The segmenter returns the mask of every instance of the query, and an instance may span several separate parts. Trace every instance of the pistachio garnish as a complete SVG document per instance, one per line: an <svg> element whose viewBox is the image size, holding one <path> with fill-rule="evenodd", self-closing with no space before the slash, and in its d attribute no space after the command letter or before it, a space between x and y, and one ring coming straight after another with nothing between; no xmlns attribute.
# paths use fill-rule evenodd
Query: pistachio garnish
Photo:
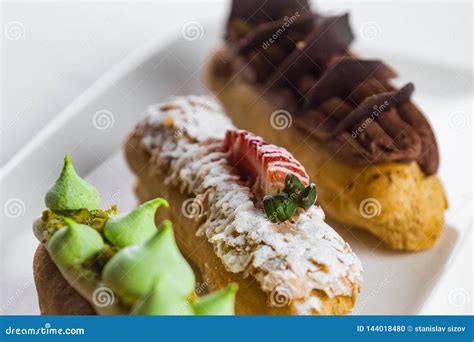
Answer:
<svg viewBox="0 0 474 342"><path fill-rule="evenodd" d="M306 210L308 209L315 203L317 195L316 185L312 182L311 184L304 188L302 192L300 197L298 199L298 206Z"/></svg>
<svg viewBox="0 0 474 342"><path fill-rule="evenodd" d="M265 196L263 200L263 204L265 212L272 223L280 222L284 222L292 217L296 209L296 205L294 200L284 192L277 193L279 194Z"/></svg>
<svg viewBox="0 0 474 342"><path fill-rule="evenodd" d="M64 218L64 222L66 226L58 230L51 238L46 245L48 251L50 256L55 263L64 267L72 267L83 263L96 255L100 252L104 245L101 235L94 229L86 225L76 223L75 221L69 218Z"/></svg>
<svg viewBox="0 0 474 342"><path fill-rule="evenodd" d="M157 233L157 229L155 223L155 214L157 209L161 206L168 207L169 205L165 199L157 198L144 203L130 212L111 217L106 223L104 229L104 235L110 242L119 247L124 247L142 242L147 240Z"/></svg>
<svg viewBox="0 0 474 342"><path fill-rule="evenodd" d="M83 209L94 210L100 208L101 199L99 193L96 188L91 185L81 178L76 172L73 166L69 155L66 155L64 159L64 165L61 174L54 184L46 194L45 199L46 207L54 211L75 210Z"/></svg>
<svg viewBox="0 0 474 342"><path fill-rule="evenodd" d="M263 200L263 206L266 214L270 221L274 223L279 222L283 222L290 219L294 214L298 206L305 210L309 209L316 201L317 195L316 185L312 183L305 187L304 187L299 179L296 175L289 173L285 178L285 185L283 190L279 194L265 196Z"/></svg>

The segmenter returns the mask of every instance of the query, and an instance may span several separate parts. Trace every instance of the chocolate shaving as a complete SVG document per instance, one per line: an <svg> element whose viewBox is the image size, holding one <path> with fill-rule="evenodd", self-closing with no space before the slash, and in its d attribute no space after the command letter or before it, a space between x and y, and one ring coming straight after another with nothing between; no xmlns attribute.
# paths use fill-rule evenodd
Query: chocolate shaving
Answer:
<svg viewBox="0 0 474 342"><path fill-rule="evenodd" d="M324 101L332 97L339 97L345 99L356 86L370 77L383 80L395 77L396 73L382 62L374 60L360 60L345 58L337 62L334 66L324 73L314 86L310 90L308 94L309 100L303 105L303 110L315 107Z"/></svg>
<svg viewBox="0 0 474 342"><path fill-rule="evenodd" d="M287 83L297 87L297 80L305 75L315 69L319 71L323 70L329 59L333 54L345 52L353 39L353 35L350 28L348 14L340 16L325 18L320 17L321 24L316 26L304 41L304 47L301 49L296 49L280 64L278 68L267 80L266 85L270 87L279 87Z"/></svg>
<svg viewBox="0 0 474 342"><path fill-rule="evenodd" d="M371 116L375 109L381 108L382 112L386 111L393 107L395 107L409 100L411 95L414 91L414 87L413 83L409 83L400 89L401 90L372 95L367 97L362 103L337 124L331 133L332 136L335 136L346 130L356 122ZM377 117L381 113L377 109Z"/></svg>

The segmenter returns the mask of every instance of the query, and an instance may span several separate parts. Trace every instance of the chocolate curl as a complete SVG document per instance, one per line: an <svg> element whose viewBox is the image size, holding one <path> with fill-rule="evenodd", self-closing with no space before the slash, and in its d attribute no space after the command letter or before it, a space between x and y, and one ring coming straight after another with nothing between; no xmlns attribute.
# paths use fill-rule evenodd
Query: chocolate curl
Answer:
<svg viewBox="0 0 474 342"><path fill-rule="evenodd" d="M332 132L332 137L338 135L352 126L357 122L363 119L369 118L375 108L379 108L380 104L389 103L382 108L382 112L398 106L403 103L409 100L414 90L414 86L413 83L409 83L397 91L386 92L369 96L357 107L353 110L339 122Z"/></svg>
<svg viewBox="0 0 474 342"><path fill-rule="evenodd" d="M302 110L305 110L316 107L326 100L332 97L338 97L345 99L356 86L370 77L381 80L386 80L395 77L396 73L382 62L375 60L360 60L349 58L343 58L323 74L313 87L309 90L308 95L309 100L305 104Z"/></svg>
<svg viewBox="0 0 474 342"><path fill-rule="evenodd" d="M410 101L408 101L400 106L398 111L401 118L411 126L415 128L422 141L423 147L423 153L416 159L421 168L427 175L436 174L439 166L439 156L438 147L434 133L428 121L422 112Z"/></svg>
<svg viewBox="0 0 474 342"><path fill-rule="evenodd" d="M355 108L348 113L343 119L338 122L332 133L332 137L335 138L344 132L348 132L356 127L359 129L365 125L363 132L358 131L356 140L360 145L361 149L359 150L366 160L375 163L382 161L404 161L417 160L423 153L422 139L420 137L416 128L411 126L400 117L400 112L399 107L410 100L410 97L414 90L413 84L409 83L399 90L387 91L368 96ZM370 87L367 83L364 88L368 90L378 91L384 88L378 81L372 81Z"/></svg>
<svg viewBox="0 0 474 342"><path fill-rule="evenodd" d="M343 14L345 15L325 18L321 17L317 18L314 30L305 38L302 50L298 48L292 52L269 78L266 83L269 87L280 87L288 83L298 88L297 81L304 75L318 69L322 71L326 66L332 55L345 52L354 38L349 25L349 14Z"/></svg>

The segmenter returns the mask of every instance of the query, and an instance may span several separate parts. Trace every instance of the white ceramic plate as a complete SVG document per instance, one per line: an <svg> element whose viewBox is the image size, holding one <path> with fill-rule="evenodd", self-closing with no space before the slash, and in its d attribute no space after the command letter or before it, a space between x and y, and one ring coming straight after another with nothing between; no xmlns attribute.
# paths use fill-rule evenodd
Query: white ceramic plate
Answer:
<svg viewBox="0 0 474 342"><path fill-rule="evenodd" d="M201 81L201 71L206 59L221 33L215 26L205 26L206 34L200 40L188 41L179 36L167 43L152 42L116 67L63 112L6 165L1 176L3 204L1 247L1 308L4 313L17 314L36 314L38 310L31 268L33 254L37 244L31 232L31 222L44 209L43 196L59 173L63 155L70 153L79 172L95 184L104 195L104 204L117 203L121 210L128 210L136 203L132 192L133 180L124 163L120 151L123 138L141 118L144 111L149 104L163 100L171 95L206 93ZM388 55L381 51L374 56L388 59L400 73L413 75L415 83L420 86L414 98L427 112L440 141L442 161L440 172L451 201L451 210L443 233L435 247L427 251L416 253L401 253L390 250L366 233L335 227L352 246L364 264L364 284L354 314L417 314L430 295L458 247L460 239L469 223L463 206L466 200L463 196L465 189L453 179L460 177L470 178L470 170L465 168L465 161L453 157L457 147L447 143L455 139L460 144L470 145L470 135L449 128L450 122L445 114L447 110L470 111L470 93L461 91L443 91L442 102L440 96L441 88L433 85L437 82L449 82L453 75L466 71L427 64L422 61Z"/></svg>

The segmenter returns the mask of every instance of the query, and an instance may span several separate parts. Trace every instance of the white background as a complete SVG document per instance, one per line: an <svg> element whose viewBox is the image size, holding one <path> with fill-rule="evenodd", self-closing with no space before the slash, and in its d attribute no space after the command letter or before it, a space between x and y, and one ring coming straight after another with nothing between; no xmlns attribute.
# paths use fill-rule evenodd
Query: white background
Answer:
<svg viewBox="0 0 474 342"><path fill-rule="evenodd" d="M115 64L149 40L159 37L167 38L180 31L183 25L190 21L209 22L224 21L227 10L227 2L178 2L167 2L2 2L2 25L1 70L2 74L1 107L2 120L0 165L4 165L39 131L65 107ZM472 98L472 34L473 12L469 3L441 2L425 2L411 3L409 11L395 3L319 1L318 8L339 13L349 9L355 33L366 37L355 44L357 51L369 56L372 51L383 51L383 59L396 62L398 56L414 56L434 66L432 71L436 74L436 65L453 67L452 83L423 83L422 77L418 83L416 70L408 70L403 80L414 80L416 84L439 92L441 88L450 93L470 91ZM472 312L472 234L431 299L424 313L466 314ZM462 176L440 172L449 189L464 189L468 199L472 200L472 180L467 178L473 171L469 170L460 170ZM449 149L450 153L458 153L460 159L472 155L472 146L463 146L461 150ZM452 191L450 200L456 207L461 201L461 191ZM465 116L467 129L472 129L472 109ZM461 305L453 300L453 296L467 294ZM371 33L368 29L375 29L375 37ZM464 214L471 215L467 206ZM470 162L465 162L466 168L471 167ZM12 313L24 313L13 309Z"/></svg>

